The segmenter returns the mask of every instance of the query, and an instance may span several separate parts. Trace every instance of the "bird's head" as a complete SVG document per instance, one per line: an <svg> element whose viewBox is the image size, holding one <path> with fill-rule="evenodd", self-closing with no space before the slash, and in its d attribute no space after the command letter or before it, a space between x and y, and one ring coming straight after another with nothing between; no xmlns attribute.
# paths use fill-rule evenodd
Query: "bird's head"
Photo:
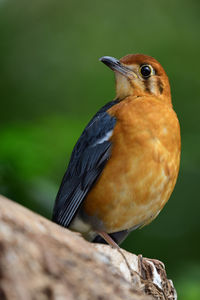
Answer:
<svg viewBox="0 0 200 300"><path fill-rule="evenodd" d="M115 58L107 56L100 58L100 60L115 72L116 82L116 96L120 101L129 96L154 96L164 102L171 104L171 97L169 81L167 76L163 68L158 61L151 57L146 55L138 54L124 56L124 57L119 60Z"/></svg>

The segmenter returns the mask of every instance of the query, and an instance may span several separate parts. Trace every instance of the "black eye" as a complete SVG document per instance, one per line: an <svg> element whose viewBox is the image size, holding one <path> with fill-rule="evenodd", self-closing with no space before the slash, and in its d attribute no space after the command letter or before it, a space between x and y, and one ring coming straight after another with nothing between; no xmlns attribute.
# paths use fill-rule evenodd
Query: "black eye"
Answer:
<svg viewBox="0 0 200 300"><path fill-rule="evenodd" d="M148 65L142 65L140 68L140 72L141 74L144 78L148 78L152 73L152 67Z"/></svg>

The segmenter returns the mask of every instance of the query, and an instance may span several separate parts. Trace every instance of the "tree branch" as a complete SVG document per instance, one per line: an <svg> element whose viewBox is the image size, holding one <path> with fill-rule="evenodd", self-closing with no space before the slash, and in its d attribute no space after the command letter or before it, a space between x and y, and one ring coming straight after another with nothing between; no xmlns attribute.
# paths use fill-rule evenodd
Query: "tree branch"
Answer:
<svg viewBox="0 0 200 300"><path fill-rule="evenodd" d="M44 300L48 299L55 300L96 300L111 299L116 300L120 299L127 300L169 299L171 300L176 299L176 293L171 281L167 279L164 266L161 262L144 258L127 252L121 249L120 251L113 249L106 245L95 245L87 242L77 234L70 231L57 225L21 206L1 196L0 199L0 299L3 300Z"/></svg>

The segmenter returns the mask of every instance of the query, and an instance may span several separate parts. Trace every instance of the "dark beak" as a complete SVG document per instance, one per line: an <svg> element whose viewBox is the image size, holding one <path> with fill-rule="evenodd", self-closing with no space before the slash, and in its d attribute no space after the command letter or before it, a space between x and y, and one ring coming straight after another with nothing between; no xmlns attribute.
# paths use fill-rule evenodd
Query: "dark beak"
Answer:
<svg viewBox="0 0 200 300"><path fill-rule="evenodd" d="M109 67L111 69L114 71L121 73L121 74L127 76L125 77L129 77L132 73L132 71L128 68L121 64L120 61L113 57L108 56L104 56L99 59L99 60Z"/></svg>

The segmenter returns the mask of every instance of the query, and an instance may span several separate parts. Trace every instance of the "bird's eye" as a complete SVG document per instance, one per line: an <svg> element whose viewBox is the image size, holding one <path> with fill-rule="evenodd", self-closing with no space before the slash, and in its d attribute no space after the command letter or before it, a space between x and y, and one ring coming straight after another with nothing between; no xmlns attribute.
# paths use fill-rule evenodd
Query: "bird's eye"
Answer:
<svg viewBox="0 0 200 300"><path fill-rule="evenodd" d="M149 65L142 65L140 68L140 72L142 76L142 77L146 79L147 78L151 75L153 74L153 68Z"/></svg>

